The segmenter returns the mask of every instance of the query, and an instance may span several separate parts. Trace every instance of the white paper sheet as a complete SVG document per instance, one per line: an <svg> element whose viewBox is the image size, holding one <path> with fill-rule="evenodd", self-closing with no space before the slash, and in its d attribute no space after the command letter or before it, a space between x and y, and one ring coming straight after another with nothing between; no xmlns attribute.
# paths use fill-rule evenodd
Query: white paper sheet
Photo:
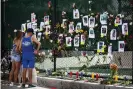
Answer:
<svg viewBox="0 0 133 89"><path fill-rule="evenodd" d="M103 24L107 24L107 21L108 15L104 13L102 14L100 14L100 22L103 26Z"/></svg>
<svg viewBox="0 0 133 89"><path fill-rule="evenodd" d="M103 41L99 41L97 44L97 52L104 52L104 42Z"/></svg>
<svg viewBox="0 0 133 89"><path fill-rule="evenodd" d="M31 13L31 22L36 22L36 14L35 13Z"/></svg>
<svg viewBox="0 0 133 89"><path fill-rule="evenodd" d="M21 31L24 32L26 31L26 24L22 24L21 27Z"/></svg>
<svg viewBox="0 0 133 89"><path fill-rule="evenodd" d="M44 22L40 22L40 31L43 31L43 28L45 28Z"/></svg>
<svg viewBox="0 0 133 89"><path fill-rule="evenodd" d="M95 26L95 18L94 17L90 17L89 20L89 26L90 28L94 28Z"/></svg>
<svg viewBox="0 0 133 89"><path fill-rule="evenodd" d="M118 52L124 52L125 44L125 42L123 41L119 41L118 44Z"/></svg>
<svg viewBox="0 0 133 89"><path fill-rule="evenodd" d="M49 16L44 16L44 23L45 25L49 25Z"/></svg>
<svg viewBox="0 0 133 89"><path fill-rule="evenodd" d="M84 35L81 35L81 45L84 45L85 43L85 41L86 39Z"/></svg>
<svg viewBox="0 0 133 89"><path fill-rule="evenodd" d="M76 26L76 29L74 30L81 30L82 28L82 23L80 22L78 22Z"/></svg>
<svg viewBox="0 0 133 89"><path fill-rule="evenodd" d="M69 33L73 33L74 29L74 26L71 22L69 25Z"/></svg>
<svg viewBox="0 0 133 89"><path fill-rule="evenodd" d="M77 9L73 9L73 19L79 19L80 17L79 10Z"/></svg>
<svg viewBox="0 0 133 89"><path fill-rule="evenodd" d="M32 23L32 28L33 30L37 29L37 23Z"/></svg>
<svg viewBox="0 0 133 89"><path fill-rule="evenodd" d="M32 28L32 23L27 23L27 29L30 28Z"/></svg>
<svg viewBox="0 0 133 89"><path fill-rule="evenodd" d="M95 35L94 30L95 29L91 28L89 30L89 38L95 38Z"/></svg>
<svg viewBox="0 0 133 89"><path fill-rule="evenodd" d="M46 27L45 35L47 35L51 33L50 31L51 27L52 26L48 25Z"/></svg>
<svg viewBox="0 0 133 89"><path fill-rule="evenodd" d="M72 45L72 41L71 43L72 38L70 37L66 37L66 45L67 47L71 47Z"/></svg>
<svg viewBox="0 0 133 89"><path fill-rule="evenodd" d="M120 22L116 22L116 18L114 23L120 25L122 25L122 19L120 19Z"/></svg>
<svg viewBox="0 0 133 89"><path fill-rule="evenodd" d="M74 47L79 47L79 37L74 37Z"/></svg>
<svg viewBox="0 0 133 89"><path fill-rule="evenodd" d="M87 26L88 28L89 22L88 16L83 16L82 20L83 22L83 26Z"/></svg>
<svg viewBox="0 0 133 89"><path fill-rule="evenodd" d="M107 36L107 26L101 26L101 37Z"/></svg>
<svg viewBox="0 0 133 89"><path fill-rule="evenodd" d="M37 36L37 40L40 41L41 39L42 33L40 31Z"/></svg>
<svg viewBox="0 0 133 89"><path fill-rule="evenodd" d="M117 34L116 29L112 29L110 33L110 40L116 40L117 36L115 35Z"/></svg>
<svg viewBox="0 0 133 89"><path fill-rule="evenodd" d="M124 35L128 35L128 23L123 23L122 26L122 34Z"/></svg>

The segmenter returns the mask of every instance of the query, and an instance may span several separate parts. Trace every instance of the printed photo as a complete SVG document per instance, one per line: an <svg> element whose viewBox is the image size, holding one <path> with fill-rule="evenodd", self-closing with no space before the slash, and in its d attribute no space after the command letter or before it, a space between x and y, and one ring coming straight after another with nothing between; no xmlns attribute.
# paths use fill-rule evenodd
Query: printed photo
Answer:
<svg viewBox="0 0 133 89"><path fill-rule="evenodd" d="M88 26L89 24L88 19L89 21L88 16L83 16L82 20L83 22L83 26Z"/></svg>
<svg viewBox="0 0 133 89"><path fill-rule="evenodd" d="M44 23L45 25L49 25L49 16L44 16Z"/></svg>
<svg viewBox="0 0 133 89"><path fill-rule="evenodd" d="M73 12L73 19L79 19L80 17L79 10L78 9L74 9Z"/></svg>
<svg viewBox="0 0 133 89"><path fill-rule="evenodd" d="M104 13L100 15L100 23L103 24L107 24L107 21L108 15Z"/></svg>
<svg viewBox="0 0 133 89"><path fill-rule="evenodd" d="M128 35L128 23L123 23L122 26L122 34L124 35Z"/></svg>
<svg viewBox="0 0 133 89"><path fill-rule="evenodd" d="M95 26L95 18L91 17L89 19L89 27L90 27L94 28Z"/></svg>

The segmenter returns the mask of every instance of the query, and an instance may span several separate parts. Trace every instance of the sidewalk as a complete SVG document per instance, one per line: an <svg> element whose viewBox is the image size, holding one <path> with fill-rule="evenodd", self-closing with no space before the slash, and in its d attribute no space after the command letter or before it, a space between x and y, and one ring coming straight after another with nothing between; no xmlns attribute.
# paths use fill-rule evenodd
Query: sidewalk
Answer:
<svg viewBox="0 0 133 89"><path fill-rule="evenodd" d="M19 86L9 86L7 83L7 81L3 80L1 82L1 89L25 89L23 88L22 88ZM24 88L26 89L51 89L49 88L48 88L36 86L37 87L32 88Z"/></svg>

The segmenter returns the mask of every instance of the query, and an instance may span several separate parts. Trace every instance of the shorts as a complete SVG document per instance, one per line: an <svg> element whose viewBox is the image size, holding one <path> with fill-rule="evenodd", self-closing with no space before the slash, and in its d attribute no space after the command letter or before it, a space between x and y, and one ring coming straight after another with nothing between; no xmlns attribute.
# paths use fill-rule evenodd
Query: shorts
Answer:
<svg viewBox="0 0 133 89"><path fill-rule="evenodd" d="M34 68L35 64L35 57L30 55L31 56L26 55L24 56L23 54L22 61L23 68Z"/></svg>
<svg viewBox="0 0 133 89"><path fill-rule="evenodd" d="M21 60L21 56L19 55L11 55L11 61L20 62Z"/></svg>

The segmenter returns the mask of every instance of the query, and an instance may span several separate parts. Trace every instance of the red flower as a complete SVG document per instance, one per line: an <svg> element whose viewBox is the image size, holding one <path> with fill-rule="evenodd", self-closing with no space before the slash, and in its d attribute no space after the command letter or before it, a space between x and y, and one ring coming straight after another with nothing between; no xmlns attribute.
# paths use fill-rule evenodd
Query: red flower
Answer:
<svg viewBox="0 0 133 89"><path fill-rule="evenodd" d="M51 5L51 1L48 2L48 6L50 9Z"/></svg>

